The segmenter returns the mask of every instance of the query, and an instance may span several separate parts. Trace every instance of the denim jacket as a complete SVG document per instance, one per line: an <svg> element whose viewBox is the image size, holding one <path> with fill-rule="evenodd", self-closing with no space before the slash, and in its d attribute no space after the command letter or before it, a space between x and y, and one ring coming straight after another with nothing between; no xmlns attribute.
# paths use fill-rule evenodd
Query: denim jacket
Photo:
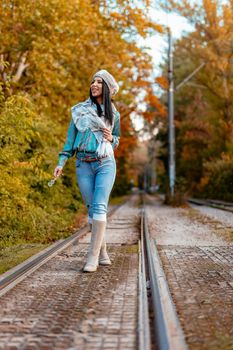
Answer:
<svg viewBox="0 0 233 350"><path fill-rule="evenodd" d="M97 149L98 145L96 138L93 132L89 128L84 132L80 132L76 127L74 123L73 118L71 118L70 124L68 129L66 141L63 147L63 149L59 154L59 158L58 165L63 167L67 160L75 154L76 150L94 153ZM113 149L117 148L119 144L120 132L120 115L118 111L113 107L113 127L112 131L113 139L112 145ZM93 102L92 107L97 113L97 107ZM72 106L71 111L73 111L76 106ZM102 109L103 111L103 105L101 105Z"/></svg>

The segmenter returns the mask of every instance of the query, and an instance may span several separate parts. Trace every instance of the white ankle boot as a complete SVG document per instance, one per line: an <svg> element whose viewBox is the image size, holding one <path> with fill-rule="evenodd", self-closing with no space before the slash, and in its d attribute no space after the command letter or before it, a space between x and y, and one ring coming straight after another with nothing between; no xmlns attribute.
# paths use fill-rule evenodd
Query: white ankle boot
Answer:
<svg viewBox="0 0 233 350"><path fill-rule="evenodd" d="M108 266L106 265L111 265L111 261L107 253L106 244L104 237L103 239L100 251L99 260L99 264L101 265Z"/></svg>
<svg viewBox="0 0 233 350"><path fill-rule="evenodd" d="M85 272L94 272L97 270L100 251L105 231L106 226L106 222L104 221L95 220L93 219L92 225L92 229L91 240L88 255L87 262L84 267L83 270Z"/></svg>
<svg viewBox="0 0 233 350"><path fill-rule="evenodd" d="M106 242L104 236L103 238L100 251L99 258L99 264L105 266L111 265L111 261L108 255L107 250ZM89 228L91 232L92 230L92 225L93 224L89 223Z"/></svg>

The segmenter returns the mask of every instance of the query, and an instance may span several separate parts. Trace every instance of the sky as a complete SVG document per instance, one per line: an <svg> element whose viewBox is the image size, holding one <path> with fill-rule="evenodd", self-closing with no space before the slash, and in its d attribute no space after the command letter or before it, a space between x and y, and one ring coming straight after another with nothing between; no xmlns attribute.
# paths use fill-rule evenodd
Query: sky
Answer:
<svg viewBox="0 0 233 350"><path fill-rule="evenodd" d="M179 16L178 14L172 13L164 13L166 12L161 10L155 9L151 9L150 15L157 24L161 24L170 27L172 34L174 40L179 38L186 33L192 31L193 28L184 17ZM148 52L153 58L154 67L155 71L155 74L159 74L159 64L163 61L163 56L167 55L167 40L166 36L158 33L144 40L144 44L149 47Z"/></svg>

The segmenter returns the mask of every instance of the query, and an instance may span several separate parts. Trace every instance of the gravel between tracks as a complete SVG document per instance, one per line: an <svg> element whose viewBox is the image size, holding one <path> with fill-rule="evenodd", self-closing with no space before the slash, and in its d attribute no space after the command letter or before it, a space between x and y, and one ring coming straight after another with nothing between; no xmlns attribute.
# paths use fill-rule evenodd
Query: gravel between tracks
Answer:
<svg viewBox="0 0 233 350"><path fill-rule="evenodd" d="M186 209L180 208L172 208L168 206L162 205L160 201L155 201L153 205L147 207L147 212L149 217L150 227L152 234L156 240L157 244L162 245L164 244L192 246L199 245L229 245L223 237L219 236L214 232L217 228L215 224L213 228L213 221L201 215L198 215L198 211L193 212L193 211L187 208Z"/></svg>
<svg viewBox="0 0 233 350"><path fill-rule="evenodd" d="M187 208L183 209L169 207L150 197L150 204L146 206L150 232L156 241L171 293L176 306L181 323L184 330L187 342L190 350L233 350L233 246L224 238L229 236L232 229L228 222L218 220L210 218L197 210Z"/></svg>
<svg viewBox="0 0 233 350"><path fill-rule="evenodd" d="M227 226L231 227L233 231L233 213L218 209L205 206L201 206L195 205L192 204L193 209L194 208L203 214L204 214L213 219L217 220Z"/></svg>

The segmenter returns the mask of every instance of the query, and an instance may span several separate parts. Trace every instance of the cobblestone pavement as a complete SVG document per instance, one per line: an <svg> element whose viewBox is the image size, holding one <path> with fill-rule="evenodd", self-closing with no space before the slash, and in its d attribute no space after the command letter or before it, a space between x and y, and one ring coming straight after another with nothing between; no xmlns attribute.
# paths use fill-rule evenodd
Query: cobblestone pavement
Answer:
<svg viewBox="0 0 233 350"><path fill-rule="evenodd" d="M157 243L160 256L163 265L170 289L187 341L190 350L233 350L233 246L221 237L216 236L211 230L211 226L208 226L208 221L202 224L194 219L188 221L187 209L176 209L167 207L156 201L147 206L147 210L149 218L150 231Z"/></svg>
<svg viewBox="0 0 233 350"><path fill-rule="evenodd" d="M108 229L109 252L113 264L109 267L100 267L96 273L90 274L82 273L82 268L87 250L88 244L81 241L77 244L72 246L49 261L38 270L1 298L0 303L0 349L9 350L34 350L38 349L53 350L67 349L71 350L118 349L136 349L137 313L137 302L138 258L136 241L138 237L138 210L132 203L119 209L109 224ZM125 245L127 237L129 244Z"/></svg>

